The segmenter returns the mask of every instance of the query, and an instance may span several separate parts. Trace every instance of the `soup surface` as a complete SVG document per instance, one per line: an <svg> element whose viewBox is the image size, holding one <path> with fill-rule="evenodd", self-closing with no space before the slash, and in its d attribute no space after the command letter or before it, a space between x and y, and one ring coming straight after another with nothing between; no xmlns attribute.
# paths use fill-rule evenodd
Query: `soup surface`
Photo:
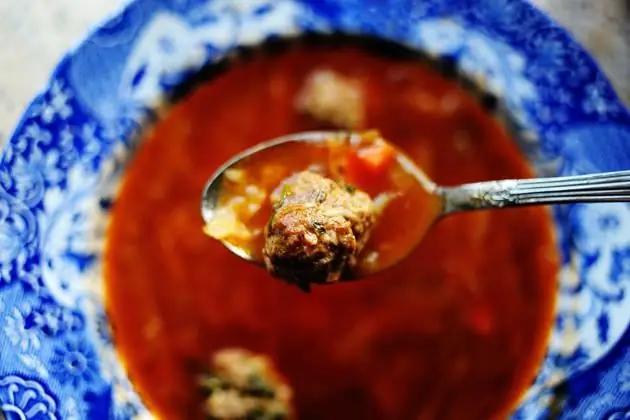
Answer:
<svg viewBox="0 0 630 420"><path fill-rule="evenodd" d="M200 194L208 177L228 158L255 143L293 132L333 128L295 110L295 98L307 77L314 69L325 68L360 81L365 93L362 128L375 128L414 159L435 182L445 185L502 178L531 176L531 171L505 130L454 83L414 60L385 58L352 45L301 45L276 54L262 55L238 63L182 100L149 133L130 166L113 211L106 254L107 307L118 347L132 380L150 409L164 419L203 419L197 376L218 349L235 346L269 355L293 388L298 419L488 419L505 417L534 378L543 356L553 316L558 264L549 213L540 207L463 214L439 221L412 255L393 268L365 281L320 287L308 294L272 278L262 269L243 261L203 233L200 215ZM414 219L400 219L398 223L413 227Z"/></svg>

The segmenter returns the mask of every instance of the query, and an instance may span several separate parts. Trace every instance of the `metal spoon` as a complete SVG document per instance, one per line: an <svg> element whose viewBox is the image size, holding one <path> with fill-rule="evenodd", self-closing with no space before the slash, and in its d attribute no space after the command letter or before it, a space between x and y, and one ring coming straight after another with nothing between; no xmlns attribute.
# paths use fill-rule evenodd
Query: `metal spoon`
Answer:
<svg viewBox="0 0 630 420"><path fill-rule="evenodd" d="M439 186L432 182L414 162L403 153L399 153L396 158L399 165L439 202L441 210L437 215L421 232L425 233L437 219L462 211L506 208L510 207L585 202L621 202L630 201L630 171L622 171L575 176L528 179L515 179L470 183L452 187ZM207 223L214 218L220 200L225 171L257 156L260 152L274 148L281 148L291 144L294 148L296 143L311 144L322 144L333 136L348 135L347 132L318 131L293 134L281 137L259 144L236 155L217 170L208 181L202 195L201 212L203 220ZM254 256L250 252L227 241L221 241L229 250L245 260L264 266L264 262ZM371 271L362 270L353 278L370 275L383 270L398 262L411 252L422 239L422 233L397 260Z"/></svg>

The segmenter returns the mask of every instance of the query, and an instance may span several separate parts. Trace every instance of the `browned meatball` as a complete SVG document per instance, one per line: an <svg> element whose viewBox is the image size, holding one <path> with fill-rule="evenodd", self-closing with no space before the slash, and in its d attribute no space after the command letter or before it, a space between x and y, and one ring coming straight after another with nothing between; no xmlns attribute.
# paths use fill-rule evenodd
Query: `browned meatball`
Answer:
<svg viewBox="0 0 630 420"><path fill-rule="evenodd" d="M202 377L200 382L203 390L209 394L205 402L204 411L208 418L214 420L288 420L294 417L291 403L292 397L292 391L267 357L237 348L229 348L218 351L213 357L210 372Z"/></svg>
<svg viewBox="0 0 630 420"><path fill-rule="evenodd" d="M335 127L347 129L357 129L363 125L365 117L365 96L363 87L360 80L345 76L329 69L319 69L312 72L306 79L301 91L297 98L297 109L322 122L327 123Z"/></svg>
<svg viewBox="0 0 630 420"><path fill-rule="evenodd" d="M334 282L338 281L346 268L352 268L357 263L357 256L367 241L370 230L376 220L376 210L368 194L346 185L341 184L312 172L305 171L296 174L284 181L274 192L271 197L274 211L265 231L264 259L268 271L275 276L308 291L311 284Z"/></svg>

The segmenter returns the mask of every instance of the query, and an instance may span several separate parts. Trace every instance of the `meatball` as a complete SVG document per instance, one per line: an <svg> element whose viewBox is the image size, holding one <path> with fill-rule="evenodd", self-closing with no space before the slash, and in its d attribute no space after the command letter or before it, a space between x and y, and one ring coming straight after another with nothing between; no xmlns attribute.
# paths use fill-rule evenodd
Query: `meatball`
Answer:
<svg viewBox="0 0 630 420"><path fill-rule="evenodd" d="M297 108L302 112L321 122L329 124L335 127L347 129L357 129L363 125L365 117L365 105L363 88L359 80L348 77L327 69L315 70L308 76L302 89L297 98Z"/></svg>
<svg viewBox="0 0 630 420"><path fill-rule="evenodd" d="M265 243L263 253L267 269L273 275L308 291L311 284L320 284L338 281L346 269L354 267L357 262L357 257L367 241L370 231L376 220L376 210L369 195L348 185L341 184L312 172L306 171L296 174L285 180L272 194L271 199L274 210L265 231Z"/></svg>
<svg viewBox="0 0 630 420"><path fill-rule="evenodd" d="M293 410L291 405L292 391L267 357L236 348L222 349L214 355L210 373L201 377L201 387L208 395L205 401L204 412L210 420L286 420L293 418Z"/></svg>

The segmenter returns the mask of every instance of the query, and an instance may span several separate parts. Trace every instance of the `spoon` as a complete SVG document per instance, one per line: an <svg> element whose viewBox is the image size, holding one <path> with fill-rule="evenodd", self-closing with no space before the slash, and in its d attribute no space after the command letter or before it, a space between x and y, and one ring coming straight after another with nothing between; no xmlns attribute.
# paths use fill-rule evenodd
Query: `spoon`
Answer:
<svg viewBox="0 0 630 420"><path fill-rule="evenodd" d="M563 177L524 179L512 179L470 183L449 187L436 185L406 154L396 148L395 164L398 170L405 174L415 186L416 196L419 192L424 196L410 201L413 205L400 206L414 211L408 215L413 222L394 235L396 248L394 255L388 255L380 250L385 256L376 264L369 264L369 253L353 272L341 280L352 280L375 274L394 265L406 256L419 244L430 227L440 218L463 211L509 208L509 207L587 202L619 202L630 201L630 171L623 171ZM297 159L308 154L313 147L325 148L332 137L358 138L360 134L330 131L318 131L287 135L259 144L240 153L229 160L212 175L206 185L202 195L201 212L203 220L208 223L216 217L223 196L227 170L248 166L270 154L282 155L284 151ZM220 240L230 251L247 261L264 266L260 243L255 247L247 247L228 240ZM378 238L382 236L377 233L371 236L368 246L375 241L374 247L378 247ZM407 216L398 214L391 216L392 220Z"/></svg>

